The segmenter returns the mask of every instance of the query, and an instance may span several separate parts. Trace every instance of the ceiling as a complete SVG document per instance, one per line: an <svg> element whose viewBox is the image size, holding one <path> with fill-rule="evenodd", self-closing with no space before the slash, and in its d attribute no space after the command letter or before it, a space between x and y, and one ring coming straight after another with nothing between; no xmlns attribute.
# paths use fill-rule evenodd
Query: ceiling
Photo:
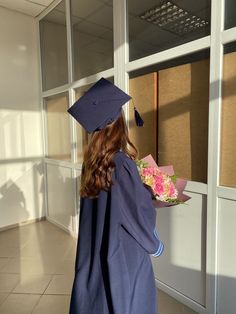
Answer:
<svg viewBox="0 0 236 314"><path fill-rule="evenodd" d="M18 11L25 14L35 17L39 15L43 10L53 2L53 0L0 0L0 6L13 10Z"/></svg>
<svg viewBox="0 0 236 314"><path fill-rule="evenodd" d="M21 12L34 17L38 15L47 7L54 1L52 0L0 0L0 6ZM112 6L112 0L104 0L82 1L76 0L76 6L79 12L78 16L83 15L83 19L84 17L89 14L89 11L96 10L103 3ZM129 14L135 16L139 15L143 11L156 5L162 1L160 0L148 0L142 1L132 0L128 0L129 6ZM206 8L206 4L211 5L209 0L188 1L190 0L171 0L174 2L183 7L191 12L197 12L201 15L203 9L203 13ZM75 11L73 15L77 16ZM71 3L75 2L75 0Z"/></svg>
<svg viewBox="0 0 236 314"><path fill-rule="evenodd" d="M197 39L209 35L210 31L211 0L141 0L127 0L128 7L129 23L130 60L136 59ZM113 42L113 33L112 29L113 21L113 10L112 6L113 0L71 0L72 14L72 21L73 29L79 34L80 50L83 43L86 45L98 42L99 48L105 48L108 41ZM190 15L195 15L200 18L208 21L208 25L185 34L179 34L165 27L161 27L139 17L147 10L151 10L157 6L167 1L172 3L189 12ZM15 10L36 17L51 4L54 0L0 0L0 6ZM43 18L42 22L48 22L65 25L65 1L63 1L53 9L48 15ZM112 48L112 43L107 45Z"/></svg>
<svg viewBox="0 0 236 314"><path fill-rule="evenodd" d="M26 14L35 17L39 15L43 10L51 4L54 0L0 0L0 6ZM96 4L97 1L98 4L105 3L111 3L112 5L112 0L94 0L92 3L93 5L91 6L91 1L88 1L84 0L82 1L78 1L79 9L81 9L85 12L89 7L93 8Z"/></svg>

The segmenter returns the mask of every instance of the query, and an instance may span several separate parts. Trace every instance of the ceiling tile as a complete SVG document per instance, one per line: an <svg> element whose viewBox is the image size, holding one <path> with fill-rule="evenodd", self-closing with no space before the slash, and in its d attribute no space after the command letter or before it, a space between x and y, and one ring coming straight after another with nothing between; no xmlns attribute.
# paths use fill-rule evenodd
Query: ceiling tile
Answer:
<svg viewBox="0 0 236 314"><path fill-rule="evenodd" d="M87 20L92 22L93 23L106 27L109 29L112 29L113 21L113 8L109 6L104 5L101 9L95 12L88 17Z"/></svg>
<svg viewBox="0 0 236 314"><path fill-rule="evenodd" d="M64 2L63 2L58 5L42 19L45 21L47 21L58 24L66 25L66 16Z"/></svg>
<svg viewBox="0 0 236 314"><path fill-rule="evenodd" d="M45 6L44 5L32 3L25 0L0 0L0 6L26 14L34 17L41 13L45 8Z"/></svg>
<svg viewBox="0 0 236 314"><path fill-rule="evenodd" d="M84 1L72 0L72 15L80 18L85 19L91 14L92 14L96 11L101 7L103 6L103 3L97 0L88 0Z"/></svg>
<svg viewBox="0 0 236 314"><path fill-rule="evenodd" d="M25 1L41 5L46 6L46 7L50 5L54 0L25 0Z"/></svg>
<svg viewBox="0 0 236 314"><path fill-rule="evenodd" d="M81 31L79 32L90 34L96 36L100 36L106 32L107 30L108 29L104 27L97 24L92 23L85 20L82 20L81 22L74 26L75 29Z"/></svg>

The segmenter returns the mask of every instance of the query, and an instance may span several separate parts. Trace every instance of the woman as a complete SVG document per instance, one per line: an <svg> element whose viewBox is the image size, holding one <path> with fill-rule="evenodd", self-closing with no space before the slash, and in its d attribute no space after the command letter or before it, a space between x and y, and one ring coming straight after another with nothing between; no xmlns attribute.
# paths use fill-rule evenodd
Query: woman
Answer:
<svg viewBox="0 0 236 314"><path fill-rule="evenodd" d="M70 314L157 314L156 292L154 276L151 261L149 254L159 256L163 250L163 245L159 238L155 227L156 219L156 212L152 202L151 194L143 185L138 172L135 161L137 150L129 139L121 105L131 98L111 83L102 79L91 88L83 97L85 98L76 103L68 111L89 131L93 130L90 142L84 155L84 159L81 178L80 197L80 213L79 234L75 267L75 273L70 306ZM93 103L100 114L99 118L87 114L90 109L88 101ZM107 113L107 101L111 103L115 101L116 105Z"/></svg>

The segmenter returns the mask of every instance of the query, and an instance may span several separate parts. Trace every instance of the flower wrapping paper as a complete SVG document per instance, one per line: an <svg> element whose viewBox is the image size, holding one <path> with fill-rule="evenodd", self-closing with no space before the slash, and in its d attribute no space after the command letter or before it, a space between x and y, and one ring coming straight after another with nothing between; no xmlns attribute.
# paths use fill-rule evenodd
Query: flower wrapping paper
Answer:
<svg viewBox="0 0 236 314"><path fill-rule="evenodd" d="M149 155L141 159L144 162L148 163L148 166L152 167L156 167L158 168L164 173L170 176L174 175L174 169L172 165L168 166L158 166L152 156L153 155ZM178 191L178 199L182 202L184 203L190 199L192 198L183 193L187 183L187 180L181 178L177 178L175 184L175 186ZM155 199L153 199L154 205L154 206L159 208L166 207L175 206L173 205L177 205L180 203L173 204L175 203L170 203L162 201ZM147 187L150 189L151 189L148 185Z"/></svg>

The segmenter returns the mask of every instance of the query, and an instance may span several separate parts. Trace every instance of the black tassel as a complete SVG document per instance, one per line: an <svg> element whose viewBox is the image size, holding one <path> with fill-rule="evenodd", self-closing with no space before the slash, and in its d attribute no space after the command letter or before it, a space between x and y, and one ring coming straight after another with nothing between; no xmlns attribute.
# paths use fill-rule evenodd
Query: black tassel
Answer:
<svg viewBox="0 0 236 314"><path fill-rule="evenodd" d="M134 109L134 113L136 125L139 127L142 127L144 124L144 122L136 108L135 106Z"/></svg>

